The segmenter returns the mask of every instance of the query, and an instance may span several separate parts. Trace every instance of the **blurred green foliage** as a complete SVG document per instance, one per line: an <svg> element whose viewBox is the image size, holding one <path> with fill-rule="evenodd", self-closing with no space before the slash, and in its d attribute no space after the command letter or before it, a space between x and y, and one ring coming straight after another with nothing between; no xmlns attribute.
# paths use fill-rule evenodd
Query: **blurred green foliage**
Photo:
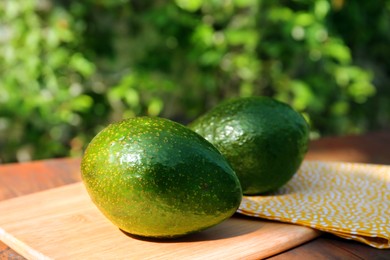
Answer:
<svg viewBox="0 0 390 260"><path fill-rule="evenodd" d="M88 142L109 122L140 115L163 116L185 123L190 121L224 99L237 96L265 95L274 97L290 104L305 115L312 127L312 136L358 133L390 127L390 91L388 87L390 72L390 1L323 0L267 1L246 0L208 1L201 0L187 1L92 0L80 1L52 0L14 0L0 2L0 118L0 162L7 162L66 156L79 156Z"/></svg>

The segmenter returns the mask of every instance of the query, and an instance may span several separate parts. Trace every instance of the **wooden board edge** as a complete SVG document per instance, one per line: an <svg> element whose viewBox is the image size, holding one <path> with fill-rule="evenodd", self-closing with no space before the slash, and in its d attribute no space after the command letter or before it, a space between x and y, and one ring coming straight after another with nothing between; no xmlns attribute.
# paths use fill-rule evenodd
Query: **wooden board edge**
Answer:
<svg viewBox="0 0 390 260"><path fill-rule="evenodd" d="M41 260L47 260L52 259L35 250L29 246L7 232L4 229L0 228L0 240L3 242L18 253L24 257L28 259Z"/></svg>
<svg viewBox="0 0 390 260"><path fill-rule="evenodd" d="M270 251L265 254L261 255L261 259L271 257L284 252L292 249L303 244L313 240L314 239L320 236L320 235L324 233L318 230L312 229L308 227L308 231L303 232L307 234L306 236L296 236L298 237L291 242L293 243L281 243L281 244L280 248L274 248L276 249Z"/></svg>

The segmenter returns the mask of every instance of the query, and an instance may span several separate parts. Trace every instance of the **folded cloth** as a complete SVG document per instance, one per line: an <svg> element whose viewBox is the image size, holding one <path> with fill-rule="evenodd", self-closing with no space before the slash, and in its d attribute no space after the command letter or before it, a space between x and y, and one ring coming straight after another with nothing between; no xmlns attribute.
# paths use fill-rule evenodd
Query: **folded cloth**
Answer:
<svg viewBox="0 0 390 260"><path fill-rule="evenodd" d="M390 166L353 163L346 163L311 161L304 161L296 174L285 186L272 193L259 196L244 196L238 212L246 215L302 225L334 234L343 238L355 240L362 242L376 248L390 248Z"/></svg>

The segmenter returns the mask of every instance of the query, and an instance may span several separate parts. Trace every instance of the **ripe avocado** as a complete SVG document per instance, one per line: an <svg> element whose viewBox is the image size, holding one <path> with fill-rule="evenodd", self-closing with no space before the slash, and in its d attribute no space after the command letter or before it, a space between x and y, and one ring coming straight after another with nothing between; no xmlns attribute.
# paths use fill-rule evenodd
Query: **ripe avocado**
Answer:
<svg viewBox="0 0 390 260"><path fill-rule="evenodd" d="M254 195L274 190L282 186L290 180L299 167L307 150L309 138L309 126L302 116L288 105L269 97L251 97L247 98L238 98L226 101L217 106L190 124L189 127L212 143L225 157L229 162L239 178L244 195Z"/></svg>
<svg viewBox="0 0 390 260"><path fill-rule="evenodd" d="M202 137L186 127L167 119L147 117L138 117L111 124L104 129L90 142L83 156L81 165L82 179L92 200L105 216L119 228L131 234L148 237L165 238L175 237L199 231L215 225L228 218L235 213L242 199L242 191L238 178L228 163L216 148Z"/></svg>

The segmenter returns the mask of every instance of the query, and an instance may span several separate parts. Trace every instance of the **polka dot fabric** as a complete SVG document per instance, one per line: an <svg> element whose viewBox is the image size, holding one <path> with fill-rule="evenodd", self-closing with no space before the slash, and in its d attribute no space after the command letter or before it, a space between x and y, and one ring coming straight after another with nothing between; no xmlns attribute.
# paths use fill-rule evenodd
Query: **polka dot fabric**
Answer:
<svg viewBox="0 0 390 260"><path fill-rule="evenodd" d="M291 223L307 226L337 235L344 238L360 241L376 248L390 248L390 166L352 163L343 163L312 161L305 161L295 176L283 187L276 192L261 196L244 196L238 212L245 215Z"/></svg>

